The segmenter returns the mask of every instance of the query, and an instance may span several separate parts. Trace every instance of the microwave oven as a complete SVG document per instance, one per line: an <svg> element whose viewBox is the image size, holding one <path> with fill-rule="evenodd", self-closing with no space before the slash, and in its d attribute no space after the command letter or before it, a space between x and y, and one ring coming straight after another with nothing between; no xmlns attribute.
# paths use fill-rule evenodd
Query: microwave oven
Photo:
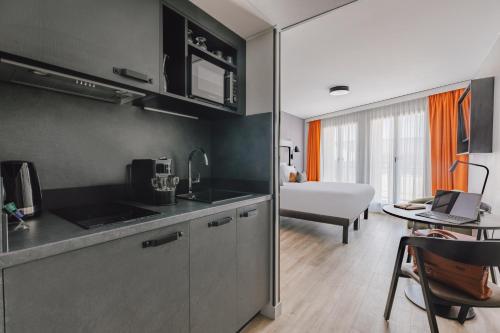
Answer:
<svg viewBox="0 0 500 333"><path fill-rule="evenodd" d="M189 69L188 72L188 97L229 107L235 109L237 108L238 98L237 76L234 71L229 71L211 62L201 58L191 53L188 60Z"/></svg>

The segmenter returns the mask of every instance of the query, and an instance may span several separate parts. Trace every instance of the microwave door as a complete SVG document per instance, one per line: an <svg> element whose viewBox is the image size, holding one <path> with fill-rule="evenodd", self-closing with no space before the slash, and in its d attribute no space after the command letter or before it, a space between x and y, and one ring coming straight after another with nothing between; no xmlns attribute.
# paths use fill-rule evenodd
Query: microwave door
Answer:
<svg viewBox="0 0 500 333"><path fill-rule="evenodd" d="M191 85L190 85L192 97L201 99L220 104L224 104L224 80L225 70L192 54L191 59Z"/></svg>

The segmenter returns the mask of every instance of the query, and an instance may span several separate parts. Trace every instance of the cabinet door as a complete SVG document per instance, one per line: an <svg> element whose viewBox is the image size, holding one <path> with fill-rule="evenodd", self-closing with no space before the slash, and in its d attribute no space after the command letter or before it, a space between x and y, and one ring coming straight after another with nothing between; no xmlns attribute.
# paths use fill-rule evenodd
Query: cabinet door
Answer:
<svg viewBox="0 0 500 333"><path fill-rule="evenodd" d="M268 302L269 296L270 236L271 229L270 224L270 203L267 201L259 204L244 207L237 209L237 238L238 274L238 326L242 326L261 310L264 305Z"/></svg>
<svg viewBox="0 0 500 333"><path fill-rule="evenodd" d="M191 221L190 228L191 235L190 254L190 321L191 333L201 332L206 333L233 333L237 330L236 315L236 230L235 210Z"/></svg>
<svg viewBox="0 0 500 333"><path fill-rule="evenodd" d="M189 231L187 222L170 227L148 232L5 269L4 275L5 322L6 332L12 333L39 332L63 333L92 332L96 333L137 332L189 332ZM143 248L143 242L151 240L163 240L165 243ZM183 232L182 236L175 241L177 232Z"/></svg>
<svg viewBox="0 0 500 333"><path fill-rule="evenodd" d="M45 1L33 0L18 0L14 1L4 0L0 0L0 51L9 53L41 61L46 47L46 39L47 32L42 30L43 22L45 19L41 16L44 11Z"/></svg>
<svg viewBox="0 0 500 333"><path fill-rule="evenodd" d="M160 55L160 2L156 0L88 0L84 1L74 0L48 0L44 1L30 0L9 1L0 0L0 50L102 78L153 91L159 91ZM138 73L151 81L145 82ZM116 74L115 68L124 71Z"/></svg>

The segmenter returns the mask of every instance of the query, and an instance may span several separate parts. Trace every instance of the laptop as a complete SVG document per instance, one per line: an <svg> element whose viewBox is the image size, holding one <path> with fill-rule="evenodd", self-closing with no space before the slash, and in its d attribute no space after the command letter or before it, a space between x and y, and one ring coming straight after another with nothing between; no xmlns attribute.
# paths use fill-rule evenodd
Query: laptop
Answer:
<svg viewBox="0 0 500 333"><path fill-rule="evenodd" d="M438 190L434 198L432 207L430 211L428 211L416 214L418 216L434 219L450 223L460 224L464 223L475 222L478 218L480 205L482 196L481 194L452 191Z"/></svg>

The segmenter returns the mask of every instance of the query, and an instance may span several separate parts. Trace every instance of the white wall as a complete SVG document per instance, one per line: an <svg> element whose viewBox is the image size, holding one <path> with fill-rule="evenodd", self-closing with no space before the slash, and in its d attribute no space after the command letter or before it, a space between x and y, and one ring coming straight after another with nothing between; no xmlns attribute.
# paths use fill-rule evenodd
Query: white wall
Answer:
<svg viewBox="0 0 500 333"><path fill-rule="evenodd" d="M495 80L494 118L493 122L493 153L489 154L470 154L470 162L478 163L486 165L490 170L490 178L487 185L483 201L492 205L494 213L500 214L500 195L497 193L500 188L500 37L481 66L475 78L489 77L494 76ZM469 192L480 192L484 177L484 172L481 168L469 167Z"/></svg>
<svg viewBox="0 0 500 333"><path fill-rule="evenodd" d="M297 170L301 171L305 169L305 166L303 162L304 150L304 127L305 123L304 119L292 115L285 112L281 112L281 117L280 140L288 140L292 142L293 146L297 146L301 152L293 153L294 159L293 157L292 163L296 168ZM282 162L288 162L288 151L285 147L280 150L281 153L280 157Z"/></svg>
<svg viewBox="0 0 500 333"><path fill-rule="evenodd" d="M263 113L273 112L274 100L273 96L274 82L274 50L273 31L269 30L247 41L246 50L246 114L251 115Z"/></svg>

